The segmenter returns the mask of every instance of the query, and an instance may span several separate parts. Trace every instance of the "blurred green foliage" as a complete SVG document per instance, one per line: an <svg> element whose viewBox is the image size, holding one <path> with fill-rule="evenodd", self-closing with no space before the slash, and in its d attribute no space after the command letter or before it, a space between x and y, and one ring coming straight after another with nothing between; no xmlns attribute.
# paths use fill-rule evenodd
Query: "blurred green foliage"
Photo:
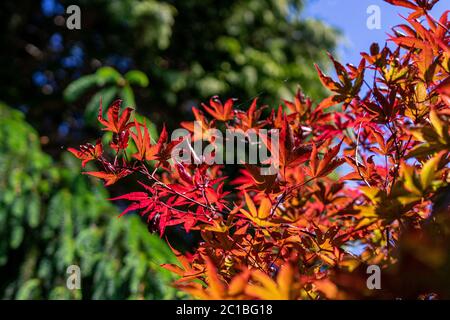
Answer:
<svg viewBox="0 0 450 320"><path fill-rule="evenodd" d="M168 105L179 107L189 99L206 99L213 95L225 95L239 98L260 95L268 102L278 102L278 97L289 98L300 84L312 97L321 97L326 91L320 86L312 63L326 64L326 50L332 51L336 45L337 35L336 31L317 20L300 18L300 14L304 4L303 0L271 0L267 1L253 0L241 1L193 0L189 1L177 0L131 0L117 1L78 1L88 11L91 6L104 6L111 19L110 23L119 26L125 25L130 33L126 40L117 33L117 38L124 41L123 44L129 43L138 56L134 58L140 69L150 74L157 89L152 100L160 105ZM124 49L115 52L128 50Z"/></svg>
<svg viewBox="0 0 450 320"><path fill-rule="evenodd" d="M0 297L10 299L114 299L139 298L152 299L175 298L175 291L170 287L171 275L158 265L175 259L166 244L157 236L150 234L138 216L128 216L117 219L118 211L107 199L108 195L105 189L79 173L79 162L66 152L61 163L56 163L41 150L38 134L25 121L22 113L0 103L0 200ZM74 264L81 266L82 290L70 290L66 289L67 267Z"/></svg>
<svg viewBox="0 0 450 320"><path fill-rule="evenodd" d="M169 128L177 127L180 121L191 116L191 107L209 99L213 95L220 95L222 99L234 97L244 106L255 97L259 97L261 102L277 107L280 98L291 98L298 86L314 98L324 97L325 93L316 74L313 62L325 68L328 64L327 51L334 52L338 37L337 31L320 21L300 15L306 0L188 0L47 0L23 2L0 2L0 27L4 32L0 40L0 54L2 99L9 105L27 110L27 120L42 134L50 138L45 150L57 155L61 145L73 146L94 136L84 125L84 111L91 112L100 95L107 98L114 95L131 96L126 86L97 85L98 70L104 71L103 67L112 67L120 72L117 78L125 78L129 70L140 70L151 79L151 87L142 88L146 81L134 86L134 100L141 114L146 116L159 126L165 121ZM57 4L63 9L73 4L81 7L81 30L66 29L64 11L43 9L43 2ZM63 91L73 81L85 89L81 99L63 101ZM69 127L69 131L57 131L61 124Z"/></svg>

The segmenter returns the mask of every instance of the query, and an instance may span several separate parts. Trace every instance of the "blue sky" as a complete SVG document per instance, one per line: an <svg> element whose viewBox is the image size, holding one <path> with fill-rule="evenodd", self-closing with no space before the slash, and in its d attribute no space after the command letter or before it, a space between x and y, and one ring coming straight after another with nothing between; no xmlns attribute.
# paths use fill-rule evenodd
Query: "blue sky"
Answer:
<svg viewBox="0 0 450 320"><path fill-rule="evenodd" d="M368 51L371 43L376 42L383 46L387 37L386 33L391 33L390 28L405 21L399 15L407 16L410 9L393 6L381 0L308 0L303 15L305 17L313 17L324 21L328 24L340 30L344 38L339 47L338 51L341 62L357 64L360 59L359 53L362 51ZM366 23L368 17L367 8L371 5L376 5L380 7L381 19L381 29L377 30L371 30L367 28ZM450 9L450 0L442 0L435 5L432 11L432 15L437 18L446 10Z"/></svg>

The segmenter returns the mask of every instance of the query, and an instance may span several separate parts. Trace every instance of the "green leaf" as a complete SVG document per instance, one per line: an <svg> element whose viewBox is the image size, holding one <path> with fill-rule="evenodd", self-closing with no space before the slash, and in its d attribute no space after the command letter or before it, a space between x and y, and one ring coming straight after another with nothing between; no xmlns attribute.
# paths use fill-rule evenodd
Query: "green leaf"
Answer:
<svg viewBox="0 0 450 320"><path fill-rule="evenodd" d="M30 227L34 228L38 226L39 222L40 213L41 205L40 200L37 194L34 193L30 195L30 196L28 212L28 223Z"/></svg>
<svg viewBox="0 0 450 320"><path fill-rule="evenodd" d="M443 137L444 135L444 125L443 123L437 114L435 109L433 107L430 111L430 116L429 114L430 120L430 121L435 130L440 137Z"/></svg>
<svg viewBox="0 0 450 320"><path fill-rule="evenodd" d="M78 79L72 82L68 85L64 91L63 95L65 100L70 103L73 102L79 98L86 90L95 85L96 85L97 81L97 75L93 74L92 75L88 75L81 77Z"/></svg>
<svg viewBox="0 0 450 320"><path fill-rule="evenodd" d="M123 106L126 107L131 107L135 109L136 109L136 104L133 91L131 87L129 85L125 85L120 91L120 96L123 101Z"/></svg>
<svg viewBox="0 0 450 320"><path fill-rule="evenodd" d="M376 187L369 187L363 186L365 187L361 187L360 190L365 195L375 204L379 203L380 201L380 189Z"/></svg>
<svg viewBox="0 0 450 320"><path fill-rule="evenodd" d="M436 170L442 154L437 154L437 155L430 159L423 165L420 177L422 188L424 190L425 190L430 186L433 181L435 177L435 172Z"/></svg>
<svg viewBox="0 0 450 320"><path fill-rule="evenodd" d="M146 74L141 71L137 70L131 70L125 74L125 79L132 85L137 85L143 87L147 87L149 84L149 80Z"/></svg>
<svg viewBox="0 0 450 320"><path fill-rule="evenodd" d="M409 151L405 158L407 159L415 157L416 158L422 158L427 156L435 151L435 147L430 145L429 143L424 143L419 145L418 145Z"/></svg>
<svg viewBox="0 0 450 320"><path fill-rule="evenodd" d="M25 205L26 207L25 198L23 197L18 196L20 197L16 197L14 202L12 206L12 211L13 215L19 218L21 218L23 215L25 211Z"/></svg>
<svg viewBox="0 0 450 320"><path fill-rule="evenodd" d="M409 166L405 166L400 170L402 170L402 174L404 178L404 184L406 189L410 192L414 194L419 196L422 195L422 191L419 184L418 183L416 175L414 173L414 168Z"/></svg>
<svg viewBox="0 0 450 320"><path fill-rule="evenodd" d="M102 67L98 69L97 68L96 75L97 81L97 85L102 86L106 85L107 84L119 83L121 79L123 79L121 74L116 70L112 67L106 66L107 67Z"/></svg>
<svg viewBox="0 0 450 320"><path fill-rule="evenodd" d="M19 290L16 296L17 301L18 300L25 300L34 299L40 296L38 292L39 291L40 281L39 279L30 279L23 284Z"/></svg>
<svg viewBox="0 0 450 320"><path fill-rule="evenodd" d="M15 225L12 230L12 232L10 242L10 246L12 249L16 249L19 247L22 242L24 234L24 230L22 226L19 225Z"/></svg>

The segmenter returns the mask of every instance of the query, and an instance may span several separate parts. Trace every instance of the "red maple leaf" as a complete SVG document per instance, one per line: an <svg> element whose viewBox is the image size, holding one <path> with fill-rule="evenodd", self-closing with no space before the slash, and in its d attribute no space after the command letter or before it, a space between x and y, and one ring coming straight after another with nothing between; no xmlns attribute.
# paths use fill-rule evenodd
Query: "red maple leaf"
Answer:
<svg viewBox="0 0 450 320"><path fill-rule="evenodd" d="M77 158L82 160L82 167L86 167L84 166L90 161L98 159L102 154L103 153L103 149L100 138L98 139L95 146L89 143L80 146L80 149L78 150L74 148L68 148L67 150L76 156Z"/></svg>
<svg viewBox="0 0 450 320"><path fill-rule="evenodd" d="M107 186L111 185L115 183L122 178L127 176L132 173L132 171L128 169L119 169L119 170L111 172L105 172L101 171L93 172L83 172L83 174L85 174L93 176L104 180L105 182L105 186Z"/></svg>
<svg viewBox="0 0 450 320"><path fill-rule="evenodd" d="M164 166L168 166L167 160L171 158L172 154L171 153L173 148L182 141L182 137L176 140L168 142L168 133L164 124L162 131L158 140L156 144L151 144L150 137L148 130L145 124L140 124L135 120L134 125L136 129L136 133L131 133L133 139L136 145L138 152L133 155L133 157L140 161L147 160L147 161L156 160L160 162ZM141 126L144 130L144 133L141 132Z"/></svg>
<svg viewBox="0 0 450 320"><path fill-rule="evenodd" d="M210 107L205 104L202 104L203 108L212 116L216 119L220 121L227 121L233 119L233 105L234 99L229 99L225 102L224 106L220 100L219 100L217 96L215 96L210 99Z"/></svg>
<svg viewBox="0 0 450 320"><path fill-rule="evenodd" d="M323 159L319 159L316 145L313 145L311 154L310 159L310 165L305 169L311 177L319 177L327 175L332 171L342 164L345 160L341 158L337 157L338 151L339 152L342 141L339 144L332 148L324 155Z"/></svg>
<svg viewBox="0 0 450 320"><path fill-rule="evenodd" d="M103 116L102 106L102 102L100 99L100 106L98 116L98 121L106 127L102 130L114 132L118 134L130 128L133 124L128 122L130 118L133 109L129 107L124 109L119 117L122 100L120 99L113 102L111 106L109 107L107 112L106 119Z"/></svg>

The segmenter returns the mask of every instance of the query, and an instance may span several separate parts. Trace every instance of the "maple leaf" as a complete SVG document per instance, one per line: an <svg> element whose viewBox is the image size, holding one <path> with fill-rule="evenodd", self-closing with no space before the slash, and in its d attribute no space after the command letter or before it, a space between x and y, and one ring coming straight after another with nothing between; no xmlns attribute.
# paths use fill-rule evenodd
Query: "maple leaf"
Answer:
<svg viewBox="0 0 450 320"><path fill-rule="evenodd" d="M209 102L210 106L205 105L207 104L202 103L203 108L212 116L217 120L226 122L227 121L233 119L234 116L233 111L233 107L234 99L229 99L225 102L224 106L220 100L219 100L217 96L215 96L211 98Z"/></svg>
<svg viewBox="0 0 450 320"><path fill-rule="evenodd" d="M376 165L373 159L373 155L367 158L363 157L357 161L353 158L349 157L345 157L345 161L352 167L353 167L354 171L345 175L340 178L340 181L353 180L363 180L369 184L376 184L381 183L386 175L386 168Z"/></svg>
<svg viewBox="0 0 450 320"><path fill-rule="evenodd" d="M171 158L172 154L172 149L181 142L183 138L181 136L179 139L172 141L168 142L168 133L164 124L162 131L158 140L156 144L151 147L146 155L146 160L158 160L164 166L168 166L167 160Z"/></svg>
<svg viewBox="0 0 450 320"><path fill-rule="evenodd" d="M203 274L204 270L192 265L192 257L189 257L183 254L174 248L168 243L169 246L172 251L181 265L180 266L173 264L163 264L160 266L182 277L176 283L180 283L194 279Z"/></svg>
<svg viewBox="0 0 450 320"><path fill-rule="evenodd" d="M441 82L435 89L441 96L442 99L447 106L450 107L450 76L449 76Z"/></svg>
<svg viewBox="0 0 450 320"><path fill-rule="evenodd" d="M315 67L318 73L320 81L321 81L324 86L328 89L332 91L337 92L342 89L342 87L339 83L334 81L331 77L327 76L321 71L320 67L316 64L315 63Z"/></svg>
<svg viewBox="0 0 450 320"><path fill-rule="evenodd" d="M105 181L105 186L107 186L111 185L115 183L119 180L127 176L132 173L132 171L128 169L119 169L119 170L112 172L104 172L100 171L96 172L83 172L83 174L90 175L101 179Z"/></svg>
<svg viewBox="0 0 450 320"><path fill-rule="evenodd" d="M281 266L275 281L266 274L259 270L254 270L251 274L251 279L257 282L249 284L245 289L245 293L256 298L264 300L288 300L297 298L300 294L299 283L294 281L294 269L290 263L286 263Z"/></svg>
<svg viewBox="0 0 450 320"><path fill-rule="evenodd" d="M247 112L240 111L236 111L236 115L239 120L241 121L240 126L242 130L246 131L253 128L254 129L258 129L263 127L267 122L268 121L258 121L261 116L262 112L266 107L266 106L260 107L262 108L257 108L257 103L258 99L256 98L255 98Z"/></svg>
<svg viewBox="0 0 450 320"><path fill-rule="evenodd" d="M119 99L113 102L111 106L109 107L107 112L106 119L103 116L102 106L102 102L100 99L100 106L99 110L98 117L99 122L105 126L102 130L110 131L118 134L128 129L133 126L133 123L128 123L133 109L129 107L124 109L119 117L122 100Z"/></svg>
<svg viewBox="0 0 450 320"><path fill-rule="evenodd" d="M272 205L271 200L266 197L262 199L259 209L257 209L253 201L247 193L245 193L245 200L249 211L244 209L240 209L241 213L257 225L263 227L277 226L277 224L271 222L266 219L270 216Z"/></svg>
<svg viewBox="0 0 450 320"><path fill-rule="evenodd" d="M144 192L132 192L127 194L112 198L108 199L112 201L122 200L126 200L133 201L119 216L120 217L131 211L146 209L141 212L141 216L143 216L151 210L155 208L155 204L153 200L148 193ZM148 219L154 218L151 215Z"/></svg>
<svg viewBox="0 0 450 320"><path fill-rule="evenodd" d="M81 145L79 150L72 148L71 148L66 149L77 157L77 158L82 160L82 167L84 168L87 163L93 160L97 159L101 156L103 152L103 148L100 139L98 139L95 146L89 143L85 145Z"/></svg>
<svg viewBox="0 0 450 320"><path fill-rule="evenodd" d="M375 139L376 142L378 143L379 147L372 147L369 149L373 152L374 152L378 153L382 155L390 155L394 150L394 140L392 135L388 140L389 141L385 141L383 134L376 130L372 128L370 130Z"/></svg>
<svg viewBox="0 0 450 320"><path fill-rule="evenodd" d="M149 131L148 130L145 123L143 124L139 124L135 118L134 123L134 125L137 133L131 132L132 139L133 139L137 149L137 153L136 153L132 155L133 157L140 161L147 160L147 155L151 146L150 139ZM144 133L142 134L141 126L143 129Z"/></svg>
<svg viewBox="0 0 450 320"><path fill-rule="evenodd" d="M400 6L416 10L418 7L411 2L407 0L384 0L384 1L397 6Z"/></svg>
<svg viewBox="0 0 450 320"><path fill-rule="evenodd" d="M312 101L310 98L306 98L303 93L299 90L298 89L294 97L294 102L291 102L287 100L283 100L283 101L288 108L292 113L297 114L301 117L311 110L312 108Z"/></svg>
<svg viewBox="0 0 450 320"><path fill-rule="evenodd" d="M348 72L344 66L334 59L332 55L329 52L328 55L334 66L339 80L339 82L335 81L330 77L326 76L315 63L315 66L322 84L327 88L336 94L321 101L317 108L320 109L324 109L342 102L346 105L359 93L364 79L365 69L365 59L361 59L358 69L350 65L350 72Z"/></svg>
<svg viewBox="0 0 450 320"><path fill-rule="evenodd" d="M138 152L133 155L133 157L140 161L145 160L149 161L156 160L164 166L168 166L167 160L171 158L171 153L173 148L182 141L182 137L174 141L168 142L168 134L164 124L162 131L158 140L155 144L151 144L150 139L149 133L148 129L145 124L140 124L135 120L134 125L136 129L136 133L131 133L133 139L137 148ZM145 132L142 135L141 126Z"/></svg>
<svg viewBox="0 0 450 320"><path fill-rule="evenodd" d="M407 0L383 0L389 3L397 6L401 6L407 8L415 10L414 12L410 14L408 18L411 19L416 19L428 13L426 12L430 10L434 7L433 6L440 0L415 0L414 2Z"/></svg>
<svg viewBox="0 0 450 320"><path fill-rule="evenodd" d="M321 228L315 227L315 237L311 239L313 244L311 248L326 264L334 266L336 264L337 258L339 254L339 246L342 245L342 237L337 237L339 229L336 225L330 228L325 232L322 232Z"/></svg>
<svg viewBox="0 0 450 320"><path fill-rule="evenodd" d="M430 123L419 127L413 127L407 131L419 142L424 142L420 143L410 150L406 157L409 158L413 157L420 158L434 152L439 152L443 150L448 150L450 145L450 126L448 121L443 121L435 108L431 108L429 115Z"/></svg>
<svg viewBox="0 0 450 320"><path fill-rule="evenodd" d="M113 134L113 136L112 140L110 144L111 148L115 150L117 154L120 150L125 150L128 146L130 131L128 130L124 130L126 131L122 131L118 134Z"/></svg>
<svg viewBox="0 0 450 320"><path fill-rule="evenodd" d="M194 134L192 136L192 141L196 141L204 139L208 140L212 137L209 135L210 129L214 129L214 125L215 119L209 122L206 118L201 111L194 107L191 108L195 118L195 122L189 122L185 121L181 122L181 126L189 131ZM196 125L199 125L200 130L196 129Z"/></svg>
<svg viewBox="0 0 450 320"><path fill-rule="evenodd" d="M404 181L404 188L414 195L421 197L426 194L427 189L431 186L433 181L436 179L438 171L438 165L441 159L444 155L446 151L442 151L423 163L421 172L419 177L416 173L417 169L413 167L409 166L404 163L401 164L400 172L402 177ZM420 198L416 198L417 201Z"/></svg>
<svg viewBox="0 0 450 320"><path fill-rule="evenodd" d="M322 125L317 125L316 131L321 132L317 137L316 140L320 141L325 140L341 135L344 130L345 130L353 124L351 119L344 114L336 113L331 117L334 118L334 123L329 123ZM345 119L346 121L342 120Z"/></svg>
<svg viewBox="0 0 450 320"><path fill-rule="evenodd" d="M245 169L240 169L241 176L239 176L230 183L233 185L238 185L238 189L243 190L248 189L252 190L263 191L267 193L275 193L279 191L280 184L277 180L277 174L269 175L261 175L261 168L253 165L244 164Z"/></svg>
<svg viewBox="0 0 450 320"><path fill-rule="evenodd" d="M339 144L332 148L324 155L323 159L318 159L317 154L317 149L316 145L313 145L311 154L310 159L310 166L306 170L310 176L315 178L328 175L332 171L342 164L345 160L341 158L336 157L340 149L342 142L342 140Z"/></svg>
<svg viewBox="0 0 450 320"><path fill-rule="evenodd" d="M232 281L229 284L221 278L216 267L209 257L205 257L206 265L205 281L208 286L205 288L202 284L198 283L180 284L179 281L177 287L197 298L207 300L219 300L238 299L245 298L244 292L248 283L249 273L248 269L233 277Z"/></svg>
<svg viewBox="0 0 450 320"><path fill-rule="evenodd" d="M261 138L268 148L273 156L278 154L279 159L279 163L283 173L285 167L287 168L291 167L296 166L307 161L311 153L312 148L310 143L306 144L300 144L300 137L295 137L292 129L290 125L288 124L287 117L285 116L282 123L281 130L279 136L278 144L273 146L270 138L269 140L266 134L260 133Z"/></svg>

